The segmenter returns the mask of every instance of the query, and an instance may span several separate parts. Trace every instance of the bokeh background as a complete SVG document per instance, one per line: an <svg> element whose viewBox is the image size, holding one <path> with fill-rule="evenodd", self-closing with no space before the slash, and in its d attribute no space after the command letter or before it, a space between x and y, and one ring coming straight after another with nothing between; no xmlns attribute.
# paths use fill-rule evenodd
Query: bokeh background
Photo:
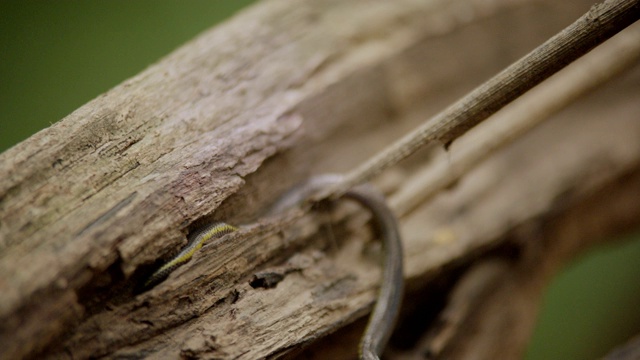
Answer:
<svg viewBox="0 0 640 360"><path fill-rule="evenodd" d="M80 106L142 70L193 37L253 2L248 0L221 1L193 0L186 2L155 0L87 2L57 1L13 1L1 0L0 8L0 153L62 118ZM550 359L582 360L599 358L612 348L640 331L640 314L637 310L640 303L640 233L623 238L618 245L594 250L569 266L554 280L545 296L539 323L526 356L527 360Z"/></svg>

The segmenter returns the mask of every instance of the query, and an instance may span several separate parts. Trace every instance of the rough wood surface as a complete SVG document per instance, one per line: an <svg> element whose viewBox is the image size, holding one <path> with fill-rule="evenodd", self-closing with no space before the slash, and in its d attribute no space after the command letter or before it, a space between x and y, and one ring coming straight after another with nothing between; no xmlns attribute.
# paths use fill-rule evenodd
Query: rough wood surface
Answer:
<svg viewBox="0 0 640 360"><path fill-rule="evenodd" d="M155 289L135 296L131 289L143 268L185 244L185 234L203 221L220 218L235 224L252 223L274 197L312 173L349 170L433 113L566 26L589 8L587 0L569 5L552 1L378 1L265 1L194 40L150 68L75 111L65 119L0 155L0 357L117 358L265 358L288 354L362 317L372 304L379 275L375 244L358 216L332 230L341 241L337 250L327 245L326 232L317 230L320 220L310 216L264 220L205 248L188 264ZM636 73L539 129L474 170L455 188L403 217L407 274L414 293L437 277L505 244L513 229L551 217L564 207L571 208L637 170L640 154ZM390 194L410 176L413 167L428 160L430 152L418 153L380 183ZM287 275L275 289L253 289L248 282L256 271L271 271ZM624 230L636 222L628 219L606 233ZM638 219L638 204L630 200L627 211Z"/></svg>
<svg viewBox="0 0 640 360"><path fill-rule="evenodd" d="M636 336L625 344L615 349L604 358L606 360L629 360L636 359L640 357L640 336Z"/></svg>
<svg viewBox="0 0 640 360"><path fill-rule="evenodd" d="M398 141L392 144L366 162L347 174L347 178L340 186L336 186L336 193L340 194L358 184L369 180L376 174L396 163L423 147L425 143L437 141L447 146L467 131L488 118L506 105L609 38L640 19L640 0L609 0L595 5L586 13L570 25L523 57L475 89Z"/></svg>

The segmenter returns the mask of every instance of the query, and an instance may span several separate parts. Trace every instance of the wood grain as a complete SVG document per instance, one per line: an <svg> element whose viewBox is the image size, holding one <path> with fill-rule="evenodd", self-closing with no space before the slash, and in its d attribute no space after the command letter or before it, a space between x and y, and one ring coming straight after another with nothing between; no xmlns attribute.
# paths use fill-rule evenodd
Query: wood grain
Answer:
<svg viewBox="0 0 640 360"><path fill-rule="evenodd" d="M588 9L587 0L569 5L552 1L330 1L263 1L221 25L206 32L142 72L0 155L0 358L64 358L261 358L286 356L364 316L370 309L379 277L376 242L359 213L335 217L332 231L339 242L336 250L322 225L328 215L298 214L283 218L263 218L259 216L278 195L311 174L351 169L432 114L553 35ZM415 292L443 273L501 246L512 228L550 216L634 172L640 161L636 72L501 152L466 176L456 188L435 198L402 220L408 278ZM239 232L202 249L193 260L152 291L136 295L132 287L146 267L184 245L188 231L213 218L244 226ZM430 150L415 155L378 182L390 195L434 154ZM275 289L253 289L248 282L257 270L287 274Z"/></svg>

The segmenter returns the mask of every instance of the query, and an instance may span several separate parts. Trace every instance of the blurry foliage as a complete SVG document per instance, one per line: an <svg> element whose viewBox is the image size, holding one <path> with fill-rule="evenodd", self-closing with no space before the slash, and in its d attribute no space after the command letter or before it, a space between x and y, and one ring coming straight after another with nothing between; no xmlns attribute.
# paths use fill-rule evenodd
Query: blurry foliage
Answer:
<svg viewBox="0 0 640 360"><path fill-rule="evenodd" d="M621 244L611 244L603 248L594 250L585 256L571 264L552 281L544 298L537 326L526 358L527 360L550 359L576 360L600 358L613 349L640 332L640 315L638 304L640 304L640 269L638 265L640 257L640 232L622 239Z"/></svg>
<svg viewBox="0 0 640 360"><path fill-rule="evenodd" d="M247 0L221 1L193 0L186 2L161 0L61 1L12 1L2 0L0 4L0 110L0 152L64 117L80 106L144 69L201 32L221 21L253 1Z"/></svg>

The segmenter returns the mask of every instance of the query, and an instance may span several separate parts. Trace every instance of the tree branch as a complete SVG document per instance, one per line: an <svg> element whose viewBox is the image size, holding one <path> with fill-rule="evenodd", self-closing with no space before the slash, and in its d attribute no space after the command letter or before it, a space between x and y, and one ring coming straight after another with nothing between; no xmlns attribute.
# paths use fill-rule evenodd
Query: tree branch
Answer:
<svg viewBox="0 0 640 360"><path fill-rule="evenodd" d="M553 1L538 3L443 1L439 2L333 1L292 2L264 1L226 23L202 35L148 69L72 113L68 117L0 155L0 357L42 357L73 358L142 356L207 357L250 359L281 356L309 344L363 316L370 308L379 279L375 245L365 241L372 237L359 216L337 217L333 231L343 240L337 251L326 250L326 238L313 215L257 221L262 210L281 193L310 174L351 169L430 115L431 111L457 98L579 16L588 5L572 7ZM502 246L512 227L552 215L633 172L640 163L637 92L623 86L580 106L575 112L537 130L468 174L458 188L433 199L402 219L410 284L416 289L434 279L435 275ZM211 218L248 226L221 242L206 246L186 265L153 290L136 296L131 289L146 267L179 248L188 233ZM257 270L287 274L275 289L253 289L248 283ZM412 174L415 164L408 163L390 173ZM460 49L468 49L478 55L460 60ZM409 178L409 174L387 188L388 194ZM430 154L418 153L413 161L422 164ZM512 31L511 22L518 22L521 33ZM547 18L531 14L555 14Z"/></svg>
<svg viewBox="0 0 640 360"><path fill-rule="evenodd" d="M430 141L436 141L447 146L460 136L511 102L573 61L636 21L640 18L640 0L608 0L594 6L585 14L565 29L501 72L426 122L421 126L393 144L348 174L344 182L328 193L340 194L357 184L368 180L386 168L409 156Z"/></svg>

